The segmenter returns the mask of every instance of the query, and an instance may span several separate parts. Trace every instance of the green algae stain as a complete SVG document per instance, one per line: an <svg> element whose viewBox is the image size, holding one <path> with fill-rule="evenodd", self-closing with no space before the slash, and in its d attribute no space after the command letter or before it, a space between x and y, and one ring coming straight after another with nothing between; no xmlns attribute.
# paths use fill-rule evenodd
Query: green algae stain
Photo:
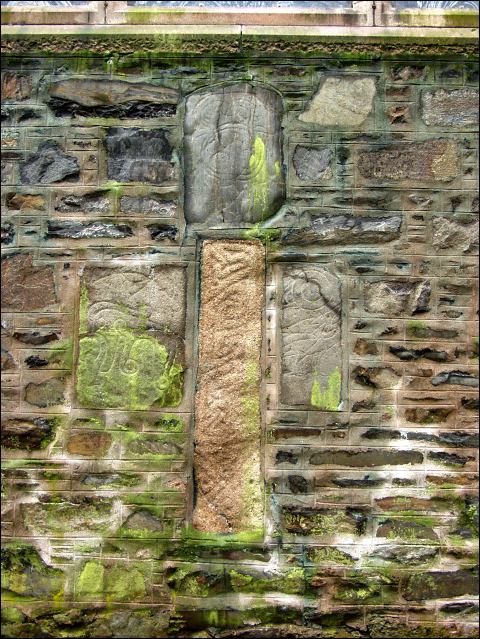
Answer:
<svg viewBox="0 0 480 639"><path fill-rule="evenodd" d="M86 599L97 600L102 599L104 584L105 567L100 562L94 561L88 561L84 566L78 578L76 585L76 594L78 599Z"/></svg>
<svg viewBox="0 0 480 639"><path fill-rule="evenodd" d="M341 395L341 374L340 370L337 366L329 376L326 390L322 390L322 386L319 379L315 378L312 386L311 397L311 404L315 407L330 411L337 411L340 403Z"/></svg>
<svg viewBox="0 0 480 639"><path fill-rule="evenodd" d="M79 401L83 406L101 408L121 408L133 410L146 410L154 404L160 406L178 406L182 400L183 368L178 364L169 362L167 349L153 337L144 332L135 331L126 327L108 327L99 329L93 336L86 336L80 339L79 358L77 370L77 392Z"/></svg>
<svg viewBox="0 0 480 639"><path fill-rule="evenodd" d="M254 210L263 214L268 212L269 175L266 156L266 150L264 142L260 136L256 136L254 143L253 152L250 157L249 162L250 183L251 203Z"/></svg>
<svg viewBox="0 0 480 639"><path fill-rule="evenodd" d="M116 601L129 601L133 599L137 599L144 596L146 592L145 580L144 576L140 570L134 567L129 569L121 566L115 566L108 571L106 581L107 600Z"/></svg>

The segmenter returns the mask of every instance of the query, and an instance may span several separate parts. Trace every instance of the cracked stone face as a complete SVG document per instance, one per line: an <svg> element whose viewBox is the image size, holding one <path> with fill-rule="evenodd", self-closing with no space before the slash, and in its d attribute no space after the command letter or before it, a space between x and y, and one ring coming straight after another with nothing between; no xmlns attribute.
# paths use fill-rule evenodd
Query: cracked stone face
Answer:
<svg viewBox="0 0 480 639"><path fill-rule="evenodd" d="M185 178L185 211L187 223L230 223L257 222L273 215L283 202L285 188L282 165L282 139L280 126L283 113L282 101L279 95L265 88L245 83L240 83L191 94L187 100L184 128Z"/></svg>

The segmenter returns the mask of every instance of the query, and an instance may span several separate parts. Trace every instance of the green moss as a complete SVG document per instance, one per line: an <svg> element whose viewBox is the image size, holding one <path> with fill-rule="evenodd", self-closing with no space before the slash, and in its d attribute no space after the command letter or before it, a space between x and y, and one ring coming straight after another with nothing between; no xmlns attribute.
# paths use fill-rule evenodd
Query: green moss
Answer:
<svg viewBox="0 0 480 639"><path fill-rule="evenodd" d="M103 595L105 570L104 565L97 561L88 561L85 564L76 582L76 595L78 599L101 600Z"/></svg>
<svg viewBox="0 0 480 639"><path fill-rule="evenodd" d="M311 394L311 404L316 407L324 410L333 411L337 411L341 400L341 382L342 382L340 369L337 366L328 378L326 391L322 390L322 386L320 381L317 377L313 382Z"/></svg>
<svg viewBox="0 0 480 639"><path fill-rule="evenodd" d="M248 240L257 239L261 241L264 246L271 250L275 249L277 245L276 239L277 241L280 236L280 232L281 233L279 229L262 227L260 223L258 223L243 233L243 237Z"/></svg>
<svg viewBox="0 0 480 639"><path fill-rule="evenodd" d="M21 623L25 620L25 616L18 607L11 606L6 606L2 607L1 614L2 623L8 623L12 624L17 623Z"/></svg>
<svg viewBox="0 0 480 639"><path fill-rule="evenodd" d="M232 588L234 592L254 593L261 594L268 592L281 592L287 594L302 594L304 590L304 581L305 579L304 568L296 567L286 571L280 575L275 575L269 578L263 578L255 577L249 574L239 572L233 569L228 572Z"/></svg>
<svg viewBox="0 0 480 639"><path fill-rule="evenodd" d="M182 367L174 362L169 364L167 349L154 338L145 332L135 331L126 327L100 328L94 335L81 338L77 371L77 392L80 403L84 406L99 408L119 408L135 410L145 410L155 404L159 406L177 406L181 403L183 382Z"/></svg>
<svg viewBox="0 0 480 639"><path fill-rule="evenodd" d="M32 545L21 543L11 543L2 547L1 554L1 577L2 601L49 599L58 600L63 598L64 576L62 571L48 566L41 558L37 550Z"/></svg>
<svg viewBox="0 0 480 639"><path fill-rule="evenodd" d="M130 601L134 599L142 598L146 593L145 577L137 567L131 567L115 566L107 571L106 580L106 584L107 600L114 601Z"/></svg>
<svg viewBox="0 0 480 639"><path fill-rule="evenodd" d="M351 565L355 563L354 559L345 553L333 547L322 547L320 548L314 548L309 551L308 556L309 560L314 563L329 563L337 565Z"/></svg>
<svg viewBox="0 0 480 639"><path fill-rule="evenodd" d="M182 433L185 429L185 424L182 418L175 415L165 414L158 420L154 424L155 427L163 431L174 433Z"/></svg>
<svg viewBox="0 0 480 639"><path fill-rule="evenodd" d="M54 346L49 349L48 357L49 363L57 363L66 369L71 370L73 365L73 342L72 338L68 338L68 339L57 342Z"/></svg>
<svg viewBox="0 0 480 639"><path fill-rule="evenodd" d="M269 183L270 181L267 163L265 143L260 136L256 136L253 146L253 151L249 159L250 185L250 196L252 209L263 217L267 217L268 213L269 199Z"/></svg>

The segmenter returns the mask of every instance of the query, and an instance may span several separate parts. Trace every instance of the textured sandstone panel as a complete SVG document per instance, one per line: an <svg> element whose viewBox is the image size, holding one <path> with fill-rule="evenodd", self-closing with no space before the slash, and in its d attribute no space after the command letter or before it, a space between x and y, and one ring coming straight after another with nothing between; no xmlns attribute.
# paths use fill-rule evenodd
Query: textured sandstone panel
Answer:
<svg viewBox="0 0 480 639"><path fill-rule="evenodd" d="M182 398L185 319L185 271L181 266L128 267L109 269L99 267L87 268L83 276L80 302L80 338L77 374L77 395L81 405L98 408L126 408L143 410L153 406L178 406Z"/></svg>
<svg viewBox="0 0 480 639"><path fill-rule="evenodd" d="M408 180L448 182L459 175L459 154L457 146L453 141L436 139L418 143L410 143L398 145L392 145L383 149L361 153L358 158L358 171L364 177L370 179Z"/></svg>
<svg viewBox="0 0 480 639"><path fill-rule="evenodd" d="M17 254L2 260L1 280L2 296L2 310L29 311L40 310L57 302L53 268L49 266L34 266L32 254Z"/></svg>
<svg viewBox="0 0 480 639"><path fill-rule="evenodd" d="M185 213L187 221L191 223L211 222L227 222L231 223L254 222L267 218L277 211L283 201L285 190L282 168L282 148L281 121L283 113L281 98L272 91L245 83L239 83L193 94L187 98L184 129L185 137Z"/></svg>
<svg viewBox="0 0 480 639"><path fill-rule="evenodd" d="M260 527L262 523L262 499L260 461L260 357L262 338L262 318L264 302L264 249L260 242L230 241L206 241L203 246L200 324L199 366L197 380L195 442L195 474L197 485L197 500L193 523L200 530L216 532L231 532Z"/></svg>
<svg viewBox="0 0 480 639"><path fill-rule="evenodd" d="M324 267L313 265L296 266L286 266L283 273L283 292L281 302L281 330L282 354L281 400L284 404L295 405L311 405L324 410L337 410L341 401L341 381L342 359L341 332L341 290L339 280Z"/></svg>
<svg viewBox="0 0 480 639"><path fill-rule="evenodd" d="M479 118L479 94L478 90L471 88L463 88L449 91L442 89L434 91L425 91L422 95L422 119L427 125L448 126L462 126L478 124Z"/></svg>
<svg viewBox="0 0 480 639"><path fill-rule="evenodd" d="M299 116L300 121L325 126L342 126L351 127L361 125L371 112L376 89L374 79L367 77L358 78L348 77L327 77L310 103L306 111Z"/></svg>

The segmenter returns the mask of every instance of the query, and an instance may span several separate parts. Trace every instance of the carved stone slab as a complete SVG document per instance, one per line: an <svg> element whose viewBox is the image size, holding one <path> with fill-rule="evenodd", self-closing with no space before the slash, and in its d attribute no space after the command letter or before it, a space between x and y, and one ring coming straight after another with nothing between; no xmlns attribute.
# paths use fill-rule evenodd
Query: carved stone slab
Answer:
<svg viewBox="0 0 480 639"><path fill-rule="evenodd" d="M213 532L234 532L261 528L263 504L260 459L261 420L260 415L260 358L262 339L262 317L264 301L264 248L260 242L230 241L206 241L203 246L199 350L199 364L197 378L195 433L195 458L194 463L197 493L194 524L198 529Z"/></svg>
<svg viewBox="0 0 480 639"><path fill-rule="evenodd" d="M80 405L95 408L122 408L134 410L144 410L151 407L178 406L182 400L184 363L185 291L185 272L181 266L162 265L150 267L90 268L84 273L80 296L79 356L77 370L77 395Z"/></svg>
<svg viewBox="0 0 480 639"><path fill-rule="evenodd" d="M341 401L341 378L342 362L341 339L341 295L340 280L324 267L316 265L286 266L283 272L280 327L282 356L281 391L282 403L290 405L310 405L323 410L337 410Z"/></svg>
<svg viewBox="0 0 480 639"><path fill-rule="evenodd" d="M244 82L191 94L186 101L185 130L185 213L188 223L212 223L225 222L232 223L255 222L268 218L278 210L283 200L285 189L282 168L282 146L281 121L283 112L281 99L274 91Z"/></svg>

